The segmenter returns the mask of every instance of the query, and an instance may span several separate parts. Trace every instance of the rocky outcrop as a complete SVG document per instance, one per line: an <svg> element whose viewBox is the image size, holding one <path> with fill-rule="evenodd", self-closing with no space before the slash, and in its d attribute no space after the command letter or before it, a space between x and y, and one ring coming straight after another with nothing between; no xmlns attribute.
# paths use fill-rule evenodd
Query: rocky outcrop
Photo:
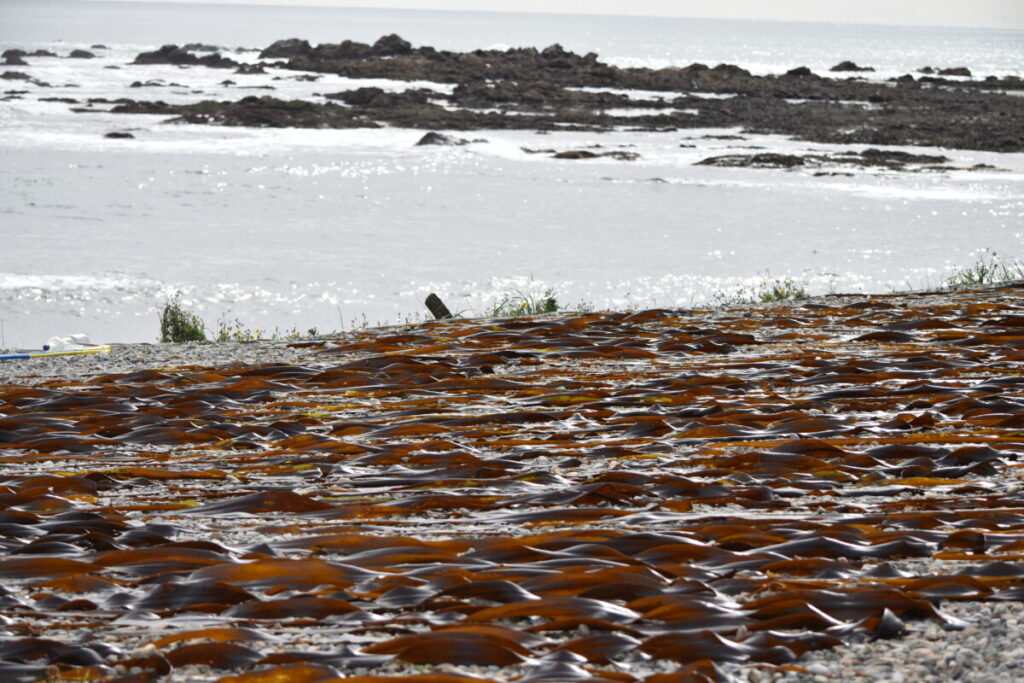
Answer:
<svg viewBox="0 0 1024 683"><path fill-rule="evenodd" d="M264 99L238 102L212 102L163 110L181 121L199 120L234 125L318 126L388 125L429 130L517 129L598 131L616 129L655 131L694 128L741 128L751 132L782 134L819 142L871 145L928 145L996 151L1024 151L1024 134L1018 122L1024 118L1024 99L992 91L1024 89L1020 78L965 80L963 76L905 75L889 83L817 76L804 65L777 76L755 76L738 66L697 64L662 69L621 68L602 63L595 54L578 55L556 44L542 50L523 48L453 52L413 46L396 35L388 35L371 44L348 41L315 45L296 38L274 42L260 55L281 62L242 66L215 53L201 57L172 45L136 57L136 63L223 64L245 71L270 67L297 72L293 78L306 80L330 73L354 79L383 78L404 81L428 81L455 84L450 94L428 90L387 92L379 88L361 88L325 94L330 103L276 104ZM632 98L606 90L642 90L665 93L659 97ZM834 67L866 69L848 61ZM625 109L647 109L632 116L623 116Z"/></svg>
<svg viewBox="0 0 1024 683"><path fill-rule="evenodd" d="M566 160L576 160L600 158L611 158L623 161L633 161L641 157L638 153L618 150L607 151L603 152L595 152L588 150L570 150L551 154L552 158Z"/></svg>
<svg viewBox="0 0 1024 683"><path fill-rule="evenodd" d="M783 74L788 77L794 77L801 78L810 77L814 75L812 71L808 67L804 66L800 66L790 70Z"/></svg>
<svg viewBox="0 0 1024 683"><path fill-rule="evenodd" d="M952 68L944 68L938 70L938 74L944 76L972 77L972 72L966 67L954 67Z"/></svg>
<svg viewBox="0 0 1024 683"><path fill-rule="evenodd" d="M116 131L105 133L104 137L110 139L134 139L135 136L132 133Z"/></svg>
<svg viewBox="0 0 1024 683"><path fill-rule="evenodd" d="M68 54L68 58L77 59L92 59L96 57L96 55L88 50L78 49L74 49Z"/></svg>
<svg viewBox="0 0 1024 683"><path fill-rule="evenodd" d="M843 61L830 68L830 72L873 72L876 70L872 67L866 66L860 66L851 61Z"/></svg>
<svg viewBox="0 0 1024 683"><path fill-rule="evenodd" d="M951 168L940 166L951 161L948 157L937 155L916 154L900 151L880 150L872 148L859 152L849 152L831 155L816 154L798 155L771 153L743 154L725 155L707 158L696 163L700 165L733 168L761 168L788 169L809 167L818 168L829 166L851 166L865 168L879 168L893 170L947 170Z"/></svg>
<svg viewBox="0 0 1024 683"><path fill-rule="evenodd" d="M427 133L417 142L415 146L461 146L469 144L472 142L479 142L465 139L446 135L432 131Z"/></svg>
<svg viewBox="0 0 1024 683"><path fill-rule="evenodd" d="M262 50L259 56L260 59L277 59L282 58L286 59L294 57L303 56L311 54L313 50L312 46L307 41L296 38L279 40Z"/></svg>
<svg viewBox="0 0 1024 683"><path fill-rule="evenodd" d="M222 51L220 47L214 45L202 43L188 43L182 46L182 50L193 52L215 52Z"/></svg>
<svg viewBox="0 0 1024 683"><path fill-rule="evenodd" d="M211 54L200 57L174 44L168 44L155 51L139 53L132 63L137 64L163 64L186 65L200 65L215 68L236 68L241 65L234 60L224 57L218 53Z"/></svg>
<svg viewBox="0 0 1024 683"><path fill-rule="evenodd" d="M4 52L3 57L4 61L4 65L11 66L27 66L28 64L23 57L25 53L19 50L9 50Z"/></svg>
<svg viewBox="0 0 1024 683"><path fill-rule="evenodd" d="M422 105L427 104L431 95L438 95L432 91L424 90L409 90L399 93L391 93L376 87L367 87L354 90L325 94L324 97L341 101L351 106L375 109Z"/></svg>
<svg viewBox="0 0 1024 683"><path fill-rule="evenodd" d="M372 54L375 56L386 57L407 55L412 53L412 47L410 43L396 34L391 34L382 37L375 42L371 49Z"/></svg>

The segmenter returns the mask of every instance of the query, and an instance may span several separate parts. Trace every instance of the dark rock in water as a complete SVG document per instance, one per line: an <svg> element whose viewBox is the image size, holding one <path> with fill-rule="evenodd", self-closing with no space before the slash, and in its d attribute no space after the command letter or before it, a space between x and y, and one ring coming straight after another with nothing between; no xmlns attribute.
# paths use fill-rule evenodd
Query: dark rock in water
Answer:
<svg viewBox="0 0 1024 683"><path fill-rule="evenodd" d="M334 93L330 93L323 95L329 99L338 99L352 106L370 106L376 98L384 94L384 90L376 87L366 87L353 90Z"/></svg>
<svg viewBox="0 0 1024 683"><path fill-rule="evenodd" d="M425 134L416 144L416 146L438 145L441 146L459 146L469 144L470 141L458 138L431 131Z"/></svg>
<svg viewBox="0 0 1024 683"><path fill-rule="evenodd" d="M54 102L70 104L76 104L79 102L76 99L67 97L41 97L38 101L45 102Z"/></svg>
<svg viewBox="0 0 1024 683"><path fill-rule="evenodd" d="M220 50L220 48L214 45L199 43L188 43L182 46L183 50L194 52L216 52Z"/></svg>
<svg viewBox="0 0 1024 683"><path fill-rule="evenodd" d="M313 60L326 61L353 60L374 57L371 46L365 43L346 40L338 44L322 44L318 45L310 56Z"/></svg>
<svg viewBox="0 0 1024 683"><path fill-rule="evenodd" d="M907 164L924 165L942 164L951 160L947 156L916 154L899 151L887 151L871 148L860 152L848 152L832 156L823 154L795 155L772 153L759 153L751 155L740 154L711 157L694 164L721 167L766 168L789 169L800 167L819 167L823 165L836 165L883 168L894 170L906 170ZM928 166L934 170L949 170L945 167Z"/></svg>
<svg viewBox="0 0 1024 683"><path fill-rule="evenodd" d="M571 150L554 154L551 158L562 159L568 159L573 160L597 158L600 154L585 150Z"/></svg>
<svg viewBox="0 0 1024 683"><path fill-rule="evenodd" d="M900 166L908 164L932 164L949 162L950 158L940 155L915 154L899 151L887 151L870 148L860 153L860 157L871 165L889 165Z"/></svg>
<svg viewBox="0 0 1024 683"><path fill-rule="evenodd" d="M234 73L246 75L265 74L266 72L262 65L258 64L241 64L235 71Z"/></svg>
<svg viewBox="0 0 1024 683"><path fill-rule="evenodd" d="M935 69L933 67L929 66L925 66L918 70L919 73L926 74L933 74L935 73Z"/></svg>
<svg viewBox="0 0 1024 683"><path fill-rule="evenodd" d="M29 54L25 51L17 48L11 48L13 49L8 49L0 53L0 57L4 58L15 57L23 57Z"/></svg>
<svg viewBox="0 0 1024 683"><path fill-rule="evenodd" d="M705 72L707 75L716 80L726 80L734 78L742 78L751 76L750 72L738 66L730 64L719 64Z"/></svg>
<svg viewBox="0 0 1024 683"><path fill-rule="evenodd" d="M377 56L392 56L407 55L412 52L412 47L410 43L396 34L391 34L382 37L375 42L371 49L373 54Z"/></svg>
<svg viewBox="0 0 1024 683"><path fill-rule="evenodd" d="M805 165L805 159L801 156L773 153L760 153L752 155L726 155L707 158L700 161L694 165L702 165L722 167L784 168L792 168Z"/></svg>
<svg viewBox="0 0 1024 683"><path fill-rule="evenodd" d="M57 54L48 50L42 49L38 49L26 55L32 57L57 57Z"/></svg>
<svg viewBox="0 0 1024 683"><path fill-rule="evenodd" d="M339 128L380 128L379 124L355 115L353 109L339 106L333 103L321 104L299 100L282 100L268 96L259 97L249 96L235 102L221 102L207 101L186 105L172 105L162 102L130 101L114 106L110 113L136 113L178 115L170 122L253 127Z"/></svg>
<svg viewBox="0 0 1024 683"><path fill-rule="evenodd" d="M427 103L432 92L421 90L408 90L401 93L389 93L379 88L373 87L367 87L354 90L325 94L324 97L341 101L351 106L376 109L423 105Z"/></svg>
<svg viewBox="0 0 1024 683"><path fill-rule="evenodd" d="M788 71L783 75L793 77L809 77L814 75L812 71L808 67L804 66L800 66L795 68Z"/></svg>
<svg viewBox="0 0 1024 683"><path fill-rule="evenodd" d="M9 54L4 57L4 64L10 66L26 66L29 64L23 58L23 57L17 54Z"/></svg>
<svg viewBox="0 0 1024 683"><path fill-rule="evenodd" d="M173 44L168 44L155 51L139 53L132 62L136 64L163 64L186 65L200 65L215 68L235 68L241 65L237 62L216 53L200 57Z"/></svg>
<svg viewBox="0 0 1024 683"><path fill-rule="evenodd" d="M312 54L313 49L308 41L295 38L276 41L260 52L259 59L290 58L298 56L306 56Z"/></svg>
<svg viewBox="0 0 1024 683"><path fill-rule="evenodd" d="M130 133L126 132L122 132L112 131L114 132L109 132L104 135L105 138L114 139L134 139L134 135Z"/></svg>
<svg viewBox="0 0 1024 683"><path fill-rule="evenodd" d="M159 79L152 79L145 82L135 81L129 85L130 88L153 87L166 87L167 84L163 81Z"/></svg>
<svg viewBox="0 0 1024 683"><path fill-rule="evenodd" d="M604 157L625 161L632 161L641 157L638 153L622 151L617 150L600 153L592 152L588 150L570 150L552 155L552 158L558 159L571 160L590 159Z"/></svg>
<svg viewBox="0 0 1024 683"><path fill-rule="evenodd" d="M22 80L29 81L33 80L31 76L22 72L10 71L6 71L0 74L0 79L9 80Z"/></svg>
<svg viewBox="0 0 1024 683"><path fill-rule="evenodd" d="M96 55L89 51L80 49L76 49L69 52L68 58L81 59L91 59L96 57Z"/></svg>
<svg viewBox="0 0 1024 683"><path fill-rule="evenodd" d="M872 67L864 66L860 66L851 61L843 61L830 68L830 72L873 72L876 70Z"/></svg>
<svg viewBox="0 0 1024 683"><path fill-rule="evenodd" d="M938 69L938 74L944 76L951 76L972 77L972 72L966 67L955 67L951 68Z"/></svg>
<svg viewBox="0 0 1024 683"><path fill-rule="evenodd" d="M100 50L104 50L109 49L106 45L102 44L94 44L90 46L90 49Z"/></svg>

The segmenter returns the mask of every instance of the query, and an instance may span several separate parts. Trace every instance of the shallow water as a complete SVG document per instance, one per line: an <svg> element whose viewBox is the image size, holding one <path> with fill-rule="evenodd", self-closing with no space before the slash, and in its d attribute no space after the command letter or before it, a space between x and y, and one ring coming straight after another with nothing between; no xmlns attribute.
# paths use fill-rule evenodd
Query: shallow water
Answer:
<svg viewBox="0 0 1024 683"><path fill-rule="evenodd" d="M215 332L219 322L282 332L400 321L424 314L423 298L434 290L455 310L482 314L509 293L555 290L561 302L598 307L690 306L772 278L793 277L814 293L938 286L956 265L970 265L985 248L1012 257L1024 252L1024 156L920 149L948 155L959 168L985 162L1001 170L904 173L860 171L851 176L815 177L812 171L709 168L692 164L711 155L757 151L839 151L840 147L745 134L741 140L704 138L739 132L727 130L599 134L484 131L457 135L486 141L455 148L414 147L423 130L265 130L165 124L161 116L72 113L65 103L39 101L39 97L126 97L182 102L260 95L317 99L317 94L355 88L353 81L329 75L317 82L297 82L292 71L245 77L226 70L128 65L156 34L108 37L96 24L75 25L109 44L97 60L33 59L23 70L55 87L13 84L26 95L0 104L0 227L5 257L0 268L0 345L37 347L51 335L85 331L98 341L148 341L157 336L157 310L177 290ZM480 20L514 44L545 43L527 16L503 25L476 14L352 12L345 37L371 39L388 20L402 33L420 26L422 41L458 48L458 27ZM932 46L949 43L944 64L991 65L983 51L997 50L1001 34L886 28L904 33L904 48L890 50L891 61L941 61L913 52L911 35L929 36ZM587 18L576 49L601 49L619 59L645 53L653 64L668 42L653 22L628 49L616 53L602 18ZM0 47L46 47L65 54L71 43L41 42L39 27L26 20L17 25L0 21ZM638 152L640 160L555 160L522 148L569 150L593 145ZM773 25L735 61L756 70L758 54L799 25ZM192 39L249 44L270 42L259 27L248 41L234 33L187 32L170 21L179 42ZM774 62L801 63L819 39L813 36ZM386 88L427 87L449 92L450 84L361 82ZM312 30L300 11L293 30L314 40L328 38ZM133 132L135 140L104 139L111 130ZM879 64L834 47L833 56ZM165 87L130 88L131 83L159 79ZM955 36L974 45L976 52L957 52ZM556 18L544 29L574 36ZM865 27L844 27L851 35L876 36ZM10 3L4 15L19 17L24 4ZM144 11L175 13L185 10L161 5ZM256 52L231 55L251 62Z"/></svg>

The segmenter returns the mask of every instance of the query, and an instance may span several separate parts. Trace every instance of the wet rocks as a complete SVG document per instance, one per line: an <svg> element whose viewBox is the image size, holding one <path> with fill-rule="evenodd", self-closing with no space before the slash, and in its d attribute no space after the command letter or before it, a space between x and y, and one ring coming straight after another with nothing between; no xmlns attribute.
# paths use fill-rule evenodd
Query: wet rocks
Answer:
<svg viewBox="0 0 1024 683"><path fill-rule="evenodd" d="M859 152L849 152L833 155L814 154L804 155L781 154L777 153L735 154L709 157L694 164L730 168L760 168L791 169L803 167L812 167L817 168L830 165L855 166L865 168L877 168L902 171L909 170L947 170L952 167L940 166L950 161L948 157L938 155L916 154L900 151L882 150L872 148Z"/></svg>
<svg viewBox="0 0 1024 683"><path fill-rule="evenodd" d="M452 103L465 107L503 107L507 106L535 110L547 110L564 108L593 109L616 107L667 107L672 105L664 101L645 101L632 100L627 95L572 90L555 84L531 81L503 81L491 83L476 81L457 85L451 96Z"/></svg>
<svg viewBox="0 0 1024 683"><path fill-rule="evenodd" d="M134 139L135 137L133 134L128 132L113 131L105 134L103 138L114 139Z"/></svg>
<svg viewBox="0 0 1024 683"><path fill-rule="evenodd" d="M236 74L249 75L265 74L267 73L261 64L241 64L235 71Z"/></svg>
<svg viewBox="0 0 1024 683"><path fill-rule="evenodd" d="M361 88L324 95L358 110L340 118L334 111L316 117L301 113L297 122L278 121L273 125L352 125L351 121L424 129L469 130L481 128L551 130L614 130L661 131L690 128L739 127L753 133L783 134L815 142L872 145L922 145L1007 152L1024 151L1024 135L1018 123L1024 116L1024 100L997 91L1024 89L1021 79L964 80L961 70L941 70L951 75L902 76L892 84L852 78L820 78L804 65L779 76L754 76L738 66L693 64L682 68L621 68L602 63L595 54L578 55L556 44L542 50L523 48L453 52L413 45L393 33L370 44L351 41L314 45L297 38L276 41L261 52L261 58L283 61L243 66L214 52L203 56L172 44L137 56L135 62L232 67L239 73L258 73L270 67L299 72L294 78L308 79L330 74L356 79L421 80L454 84L452 91L410 90L398 94L377 88ZM665 92L665 97L633 98L611 90L643 90ZM871 69L846 60L832 67L835 73ZM237 103L207 104L206 112L221 107L237 111L253 106ZM651 109L629 117L617 109ZM228 115L209 119L241 121L246 117Z"/></svg>
<svg viewBox="0 0 1024 683"><path fill-rule="evenodd" d="M875 70L873 67L857 65L855 62L849 61L843 61L830 68L830 72L874 72Z"/></svg>
<svg viewBox="0 0 1024 683"><path fill-rule="evenodd" d="M183 66L194 65L200 65L215 68L236 68L241 65L234 60L222 56L218 53L207 55L200 57L187 50L172 44L167 44L155 51L139 53L132 62L136 64L170 64Z"/></svg>
<svg viewBox="0 0 1024 683"><path fill-rule="evenodd" d="M8 50L3 53L4 64L10 66L25 66L29 64L25 61L23 57L25 53L20 50Z"/></svg>
<svg viewBox="0 0 1024 683"><path fill-rule="evenodd" d="M371 108L376 109L412 105L422 105L427 103L430 96L437 93L424 90L408 90L401 93L391 93L375 87L366 87L354 90L325 94L324 98L339 100L351 106Z"/></svg>
<svg viewBox="0 0 1024 683"><path fill-rule="evenodd" d="M96 57L96 55L88 50L78 49L74 49L68 54L68 58L75 59L92 59Z"/></svg>
<svg viewBox="0 0 1024 683"><path fill-rule="evenodd" d="M375 128L380 125L354 114L352 109L331 103L320 104L299 100L282 100L267 96L248 96L236 102L220 102L208 101L187 105L172 105L162 102L141 102L131 101L117 105L111 109L111 113L137 113L175 115L171 122L254 127L352 128L359 127Z"/></svg>
<svg viewBox="0 0 1024 683"><path fill-rule="evenodd" d="M972 72L966 67L953 67L951 68L938 69L938 74L944 76L972 77Z"/></svg>
<svg viewBox="0 0 1024 683"><path fill-rule="evenodd" d="M371 49L372 55L384 57L406 55L411 54L412 50L411 44L396 34L392 34L382 37L375 42Z"/></svg>
<svg viewBox="0 0 1024 683"><path fill-rule="evenodd" d="M470 143L469 140L453 137L432 131L427 133L417 142L415 146L462 146Z"/></svg>
<svg viewBox="0 0 1024 683"><path fill-rule="evenodd" d="M804 66L800 66L790 70L785 73L784 75L789 77L802 78L810 77L814 75L812 71L808 67Z"/></svg>
<svg viewBox="0 0 1024 683"><path fill-rule="evenodd" d="M260 59L275 59L282 58L286 59L298 56L304 56L312 53L313 49L308 41L295 38L290 39L285 39L276 41L262 51L259 56Z"/></svg>
<svg viewBox="0 0 1024 683"><path fill-rule="evenodd" d="M194 52L217 52L222 49L215 45L193 42L195 43L188 43L182 46L183 50Z"/></svg>
<svg viewBox="0 0 1024 683"><path fill-rule="evenodd" d="M694 165L714 166L730 168L734 167L753 168L783 168L787 169L802 166L806 163L806 158L801 156L775 153L761 153L750 155L738 154L717 156L704 159Z"/></svg>
<svg viewBox="0 0 1024 683"><path fill-rule="evenodd" d="M566 160L579 160L601 158L610 158L622 161L633 161L641 157L638 153L619 150L615 150L603 152L596 152L588 150L570 150L551 154L552 158Z"/></svg>

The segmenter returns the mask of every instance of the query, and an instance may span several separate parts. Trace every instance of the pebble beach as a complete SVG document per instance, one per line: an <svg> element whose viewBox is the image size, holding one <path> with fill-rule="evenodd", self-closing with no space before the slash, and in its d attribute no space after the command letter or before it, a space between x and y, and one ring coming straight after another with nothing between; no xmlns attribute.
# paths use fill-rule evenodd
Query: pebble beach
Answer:
<svg viewBox="0 0 1024 683"><path fill-rule="evenodd" d="M259 682L275 680L588 681L1016 681L1024 674L1019 602L1024 594L1020 348L1024 289L1009 285L893 295L839 295L761 305L440 321L291 341L120 345L107 354L0 363L0 632L0 675L6 679L145 680Z"/></svg>

